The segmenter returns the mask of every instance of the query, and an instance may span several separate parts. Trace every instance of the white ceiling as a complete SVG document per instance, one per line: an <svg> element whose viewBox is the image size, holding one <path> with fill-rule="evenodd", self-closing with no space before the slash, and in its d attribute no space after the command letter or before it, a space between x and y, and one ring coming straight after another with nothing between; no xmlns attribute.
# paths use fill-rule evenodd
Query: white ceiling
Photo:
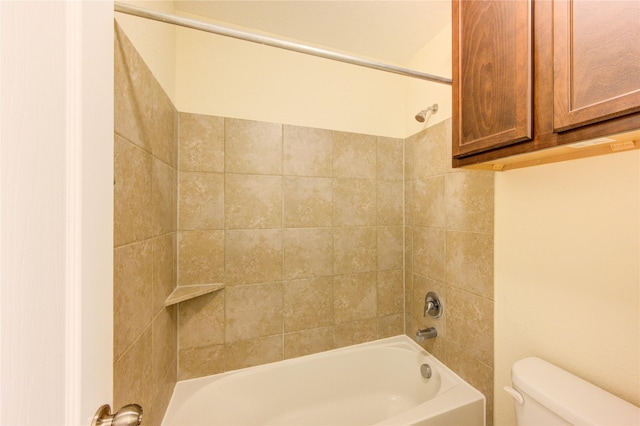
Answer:
<svg viewBox="0 0 640 426"><path fill-rule="evenodd" d="M226 22L233 25L295 40L308 44L401 65L405 63L433 37L451 21L451 0L380 0L376 1L364 0L321 1L315 0L283 0L279 1L265 0L258 1L176 0L175 5L177 10L199 15L220 22Z"/></svg>

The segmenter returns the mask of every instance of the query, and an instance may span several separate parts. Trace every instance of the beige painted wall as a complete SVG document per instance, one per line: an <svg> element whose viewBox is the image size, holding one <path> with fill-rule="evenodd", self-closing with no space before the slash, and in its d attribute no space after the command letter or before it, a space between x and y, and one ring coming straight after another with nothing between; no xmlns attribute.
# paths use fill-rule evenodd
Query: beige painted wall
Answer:
<svg viewBox="0 0 640 426"><path fill-rule="evenodd" d="M497 425L514 425L512 401L501 389L510 382L510 368L513 362L528 356L541 357L635 404L640 405L640 224L640 152L634 151L501 173L496 175L495 236L495 416Z"/></svg>
<svg viewBox="0 0 640 426"><path fill-rule="evenodd" d="M272 122L400 138L406 137L451 117L451 86L423 81L311 56L185 29L178 29L177 48L177 87L176 106L180 111ZM404 66L409 68L447 77L451 76L451 26L448 25ZM413 118L415 114L433 103L439 103L440 110L425 123L418 123ZM184 15L198 19L203 19L193 15Z"/></svg>
<svg viewBox="0 0 640 426"><path fill-rule="evenodd" d="M400 138L407 137L427 127L451 117L451 87L315 57L178 27L117 13L117 20L178 110L186 112L272 122ZM451 28L449 24L408 63L401 66L447 77L451 76ZM126 0L129 4L176 14L172 1ZM440 111L425 123L417 123L413 117L417 112L434 103L439 103ZM183 14L187 17L203 20L200 16Z"/></svg>
<svg viewBox="0 0 640 426"><path fill-rule="evenodd" d="M444 121L452 116L452 86L407 78L405 82L405 98L406 112L403 117L405 121L404 126L404 138L415 134L423 129ZM444 28L407 63L407 68L420 70L435 75L451 78L452 68L452 28L450 23ZM414 118L415 114L425 108L434 104L437 103L439 108L437 113L431 116L423 123L417 122Z"/></svg>
<svg viewBox="0 0 640 426"><path fill-rule="evenodd" d="M176 106L180 111L311 127L395 137L403 137L404 77L275 48L186 29L178 29L177 57L177 88Z"/></svg>

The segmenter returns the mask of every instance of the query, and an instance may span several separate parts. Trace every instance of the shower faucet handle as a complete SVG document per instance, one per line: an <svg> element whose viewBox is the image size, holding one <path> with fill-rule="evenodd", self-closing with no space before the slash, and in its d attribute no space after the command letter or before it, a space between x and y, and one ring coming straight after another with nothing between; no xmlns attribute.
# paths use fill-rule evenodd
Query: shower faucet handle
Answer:
<svg viewBox="0 0 640 426"><path fill-rule="evenodd" d="M436 292L428 292L425 298L425 303L424 314L425 318L428 314L429 315L436 319L440 318L442 316L444 309L443 303Z"/></svg>

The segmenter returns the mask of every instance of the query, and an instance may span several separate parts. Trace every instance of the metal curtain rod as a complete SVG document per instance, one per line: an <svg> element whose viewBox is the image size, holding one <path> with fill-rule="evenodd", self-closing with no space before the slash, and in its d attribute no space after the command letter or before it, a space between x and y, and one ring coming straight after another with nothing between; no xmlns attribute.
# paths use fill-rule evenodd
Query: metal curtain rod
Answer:
<svg viewBox="0 0 640 426"><path fill-rule="evenodd" d="M114 6L114 11L189 28L274 47L324 58L383 71L438 83L452 85L452 80L450 79L392 65L363 59L331 51L296 43L251 33L174 15L146 9L115 1Z"/></svg>

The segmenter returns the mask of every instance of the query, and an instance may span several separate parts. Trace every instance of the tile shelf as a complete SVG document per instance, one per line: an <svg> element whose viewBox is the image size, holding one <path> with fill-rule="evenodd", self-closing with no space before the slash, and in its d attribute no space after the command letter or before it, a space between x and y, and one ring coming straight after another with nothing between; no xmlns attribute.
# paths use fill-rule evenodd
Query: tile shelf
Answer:
<svg viewBox="0 0 640 426"><path fill-rule="evenodd" d="M165 301L164 305L169 306L217 291L225 288L225 284L219 283L215 283L211 284L205 284L193 285L177 286Z"/></svg>

